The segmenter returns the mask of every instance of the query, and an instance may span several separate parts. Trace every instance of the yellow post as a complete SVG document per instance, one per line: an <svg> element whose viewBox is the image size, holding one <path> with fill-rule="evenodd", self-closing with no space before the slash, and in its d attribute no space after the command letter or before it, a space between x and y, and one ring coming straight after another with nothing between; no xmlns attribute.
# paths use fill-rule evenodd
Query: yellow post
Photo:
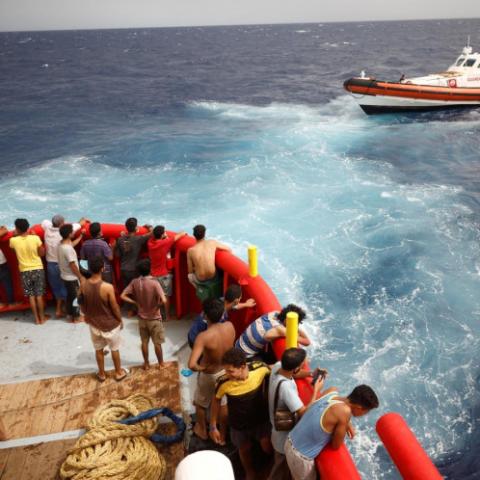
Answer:
<svg viewBox="0 0 480 480"><path fill-rule="evenodd" d="M286 349L291 348L296 348L298 343L298 314L295 312L288 312L286 320Z"/></svg>
<svg viewBox="0 0 480 480"><path fill-rule="evenodd" d="M256 277L258 274L258 262L257 247L253 245L248 246L248 253L249 271L249 275L252 277Z"/></svg>

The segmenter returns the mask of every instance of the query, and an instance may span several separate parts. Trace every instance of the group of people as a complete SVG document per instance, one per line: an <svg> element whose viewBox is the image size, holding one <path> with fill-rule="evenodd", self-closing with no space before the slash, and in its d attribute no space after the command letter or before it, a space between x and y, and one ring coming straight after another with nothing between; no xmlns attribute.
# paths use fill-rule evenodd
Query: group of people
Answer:
<svg viewBox="0 0 480 480"><path fill-rule="evenodd" d="M207 323L199 333L199 319L194 324L188 337L192 350L188 367L198 372L196 392L194 398L196 413L195 434L205 440L209 437L220 446L226 444L227 426L232 444L237 447L247 480L254 479L256 474L252 458L252 445L257 441L265 454L274 454L274 460L269 479L315 480L316 476L314 459L328 443L338 449L347 434L351 439L355 433L350 418L363 415L380 404L375 393L368 385L359 385L347 396L341 396L335 387L324 389L326 370L313 383L312 396L305 405L299 395L295 379L311 377L313 372L305 369L306 351L302 348L291 348L284 351L280 362L275 362L270 354L271 342L286 335L286 317L289 312L297 313L301 324L306 314L299 306L291 304L279 311L267 313L254 320L236 340L233 324L228 320L229 310L256 306L252 299L240 304L242 295L239 285L231 285L225 293L224 299L211 299L204 302L203 318ZM290 429L284 429L285 425L276 421L276 412L287 412ZM306 347L311 343L304 329L299 328L299 344Z"/></svg>
<svg viewBox="0 0 480 480"><path fill-rule="evenodd" d="M215 251L230 249L216 240L205 239L206 227L197 224L193 231L197 243L187 251L188 277L202 302L203 310L195 319L188 333L188 342L192 350L189 360L189 368L198 373L194 397L195 415L194 434L204 440L210 439L220 446L226 443L228 430L231 442L237 449L248 480L252 480L256 475L252 460L252 445L257 441L265 453L275 456L269 479L316 479L314 459L328 443L338 449L346 436L353 437L355 433L350 418L363 415L379 405L375 392L368 385L359 385L347 396L342 396L335 387L324 388L326 370L316 377L308 403L304 404L298 393L295 379L312 377L312 372L305 368L306 352L302 347L286 349L278 363L271 352L271 342L286 335L286 317L289 312L296 312L301 324L307 314L299 307L290 303L280 311L268 312L258 317L236 338L235 328L229 317L232 311L256 306L254 298L242 301L242 290L239 284L231 284L221 298L218 287L220 283L215 265ZM122 368L119 351L122 316L113 285L112 259L115 255L119 256L122 287L121 298L129 308L129 312L138 316L144 367L149 369L148 344L152 339L159 366L163 365L162 343L165 337L161 307L165 309L165 320L170 318L170 297L172 293L172 276L167 267L167 258L172 247L185 233L169 236L163 226L146 227L146 233L139 235L137 220L130 217L125 223L125 230L111 247L103 238L100 224L82 218L78 223L68 224L61 215L55 215L51 221L43 221L44 244L37 235L31 233L27 219L16 219L15 233L8 242L17 257L23 290L28 297L37 324L47 321L44 310L45 276L41 257L46 255L48 281L56 302L56 317L63 316L63 307L73 322L85 321L89 326L98 368L97 378L101 383L107 378L104 365L105 347L110 349L115 369L114 378L119 382L129 375L128 369ZM0 281L4 286L9 304L14 301L8 268L3 253L0 257ZM79 258L88 261L85 265L80 264L75 246L83 239L87 222L90 238L82 242ZM311 342L306 332L300 327L298 338L299 346L308 346ZM9 232L5 227L0 227L0 239ZM148 258L140 258L143 250L148 252Z"/></svg>

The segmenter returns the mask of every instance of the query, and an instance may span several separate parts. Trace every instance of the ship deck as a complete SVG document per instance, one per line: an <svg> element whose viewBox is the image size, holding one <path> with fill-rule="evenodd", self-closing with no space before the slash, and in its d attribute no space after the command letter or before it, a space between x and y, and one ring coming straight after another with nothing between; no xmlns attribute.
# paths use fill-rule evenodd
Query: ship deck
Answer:
<svg viewBox="0 0 480 480"><path fill-rule="evenodd" d="M49 320L45 325L35 326L29 313L0 315L2 330L0 337L0 359L4 368L0 374L0 425L7 440L0 442L0 480L46 480L58 478L58 469L94 411L98 406L112 399L125 398L134 393L146 393L155 398L158 406L166 406L177 414L188 413L190 402L191 380L179 376L179 368L183 368L189 352L186 346L186 330L191 322L175 320L166 324L167 337L164 346L165 367L159 370L152 350L149 356L153 367L146 372L139 366L141 362L140 343L137 331L136 319L124 319L124 344L120 350L123 365L130 369L131 375L122 382L116 382L111 374L104 383L99 383L95 376L96 364L86 324L72 324L62 320ZM168 464L167 478L173 478L175 467L185 454L183 442L171 446L158 448ZM110 356L106 356L106 370L112 369ZM171 428L171 424L165 424L160 427L167 432Z"/></svg>

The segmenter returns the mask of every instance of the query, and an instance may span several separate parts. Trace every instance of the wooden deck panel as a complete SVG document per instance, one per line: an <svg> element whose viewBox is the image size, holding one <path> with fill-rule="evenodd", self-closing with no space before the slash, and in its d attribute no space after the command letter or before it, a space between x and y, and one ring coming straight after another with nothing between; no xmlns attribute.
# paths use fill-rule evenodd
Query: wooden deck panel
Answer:
<svg viewBox="0 0 480 480"><path fill-rule="evenodd" d="M123 399L134 393L146 393L158 400L158 406L166 406L177 412L181 411L177 362L167 362L165 369L152 368L146 372L139 367L132 368L130 377L121 382L117 382L111 377L101 385L93 374L87 374L6 385L0 385L0 413L8 439L21 438L83 428L94 411L99 405L113 399Z"/></svg>

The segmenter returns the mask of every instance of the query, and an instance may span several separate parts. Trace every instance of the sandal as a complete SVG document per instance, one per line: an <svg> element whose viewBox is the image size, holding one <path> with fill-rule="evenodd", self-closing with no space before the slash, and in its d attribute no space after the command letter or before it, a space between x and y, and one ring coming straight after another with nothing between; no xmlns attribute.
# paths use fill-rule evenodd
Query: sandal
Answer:
<svg viewBox="0 0 480 480"><path fill-rule="evenodd" d="M104 383L106 381L106 377L101 377L99 373L97 371L96 376L97 379L100 383Z"/></svg>
<svg viewBox="0 0 480 480"><path fill-rule="evenodd" d="M122 367L122 368L125 372L125 374L119 378L115 377L115 380L118 382L122 381L130 375L130 371L126 367Z"/></svg>

